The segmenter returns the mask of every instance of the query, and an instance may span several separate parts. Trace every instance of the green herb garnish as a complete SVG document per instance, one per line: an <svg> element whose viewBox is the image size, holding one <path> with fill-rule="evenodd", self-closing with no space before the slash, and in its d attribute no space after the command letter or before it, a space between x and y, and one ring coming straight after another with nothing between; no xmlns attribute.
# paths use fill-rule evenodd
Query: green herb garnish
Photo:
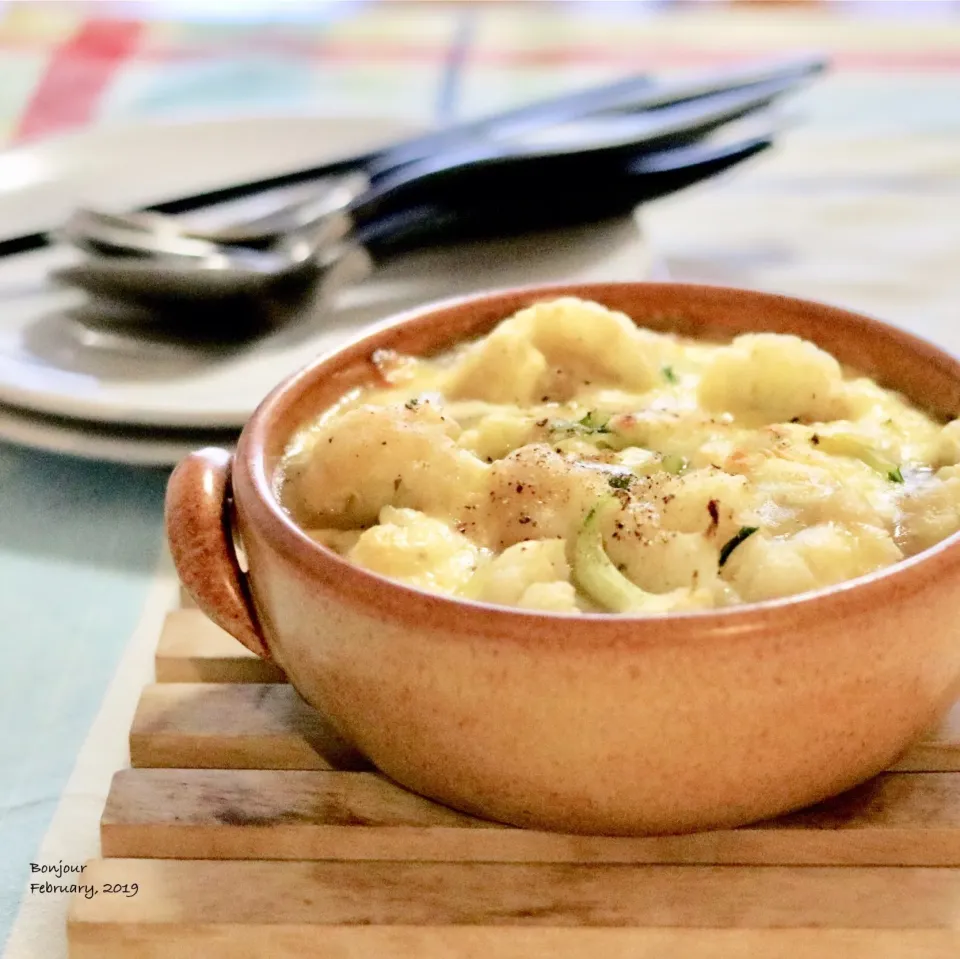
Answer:
<svg viewBox="0 0 960 959"><path fill-rule="evenodd" d="M415 397L408 400L404 405L406 409L410 410L414 410L419 406L420 400Z"/></svg>
<svg viewBox="0 0 960 959"><path fill-rule="evenodd" d="M612 432L607 424L610 417L602 417L595 411L588 411L579 421L557 420L551 424L550 431L555 432L586 436L608 434Z"/></svg>
<svg viewBox="0 0 960 959"><path fill-rule="evenodd" d="M666 381L671 384L677 384L679 380L671 365L666 365L661 368L661 373Z"/></svg>
<svg viewBox="0 0 960 959"><path fill-rule="evenodd" d="M817 438L817 445L820 449L832 454L852 457L858 459L876 472L886 477L890 482L899 483L904 482L900 466L889 458L876 451L860 438L846 433L828 435L814 434Z"/></svg>
<svg viewBox="0 0 960 959"><path fill-rule="evenodd" d="M608 479L609 486L614 489L621 490L626 490L633 484L635 477L629 473L611 475Z"/></svg>
<svg viewBox="0 0 960 959"><path fill-rule="evenodd" d="M744 526L729 540L725 543L720 552L719 557L719 567L722 568L725 564L734 550L753 534L758 531L758 527L752 527Z"/></svg>
<svg viewBox="0 0 960 959"><path fill-rule="evenodd" d="M599 416L596 411L588 411L578 422L579 425L589 432L600 433L610 433L608 425L609 417L604 418Z"/></svg>
<svg viewBox="0 0 960 959"><path fill-rule="evenodd" d="M686 471L689 465L688 461L683 457L676 454L663 454L661 462L661 468L666 472L675 475L680 475Z"/></svg>

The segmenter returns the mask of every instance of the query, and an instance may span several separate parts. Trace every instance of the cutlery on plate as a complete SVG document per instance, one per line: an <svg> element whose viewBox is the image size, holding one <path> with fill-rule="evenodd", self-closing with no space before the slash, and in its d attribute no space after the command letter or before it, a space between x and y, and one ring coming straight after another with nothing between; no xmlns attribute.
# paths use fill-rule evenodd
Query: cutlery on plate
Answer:
<svg viewBox="0 0 960 959"><path fill-rule="evenodd" d="M454 207L484 204L527 203L531 197L549 193L553 202L564 202L572 187L594 189L624 157L693 143L728 123L757 111L794 86L792 79L778 79L749 88L670 105L652 113L606 115L582 119L570 131L562 126L541 131L532 142L500 144L483 143L404 166L374 181L370 188L357 194L355 185L326 193L323 205L313 211L306 224L269 248L261 262L264 271L275 275L308 264L326 247L347 234L394 212L430 202ZM139 223L124 230L124 216L81 210L74 214L57 233L58 237L95 254L180 257L200 270L237 271L239 277L258 271L256 258L236 246L221 252L211 246L211 241L162 229L147 230Z"/></svg>
<svg viewBox="0 0 960 959"><path fill-rule="evenodd" d="M442 129L425 133L379 150L305 169L154 204L149 209L154 212L176 214L185 213L271 189L317 181L326 176L361 171L373 179L408 163L429 158L458 145L485 140L515 140L532 131L594 114L652 109L777 80L791 80L797 85L821 72L827 65L822 56L809 55L776 61L766 61L732 69L672 80L655 79L647 75L634 76L585 90L567 93L476 120L467 120Z"/></svg>
<svg viewBox="0 0 960 959"><path fill-rule="evenodd" d="M261 248L292 232L314 229L328 220L336 220L335 214L370 188L370 179L359 171L326 177L311 187L309 195L272 204L266 211L217 228L202 229L192 228L174 216L147 211L118 213L79 207L61 227L51 233L55 239L83 246L83 234L101 224L106 227L133 230L155 235L160 240L184 237L224 244Z"/></svg>
<svg viewBox="0 0 960 959"><path fill-rule="evenodd" d="M646 110L655 115L663 109L769 84L783 83L787 90L824 69L826 63L821 57L810 56L791 60L752 65L734 70L679 80L658 81L646 76L635 76L587 90L569 93L477 120L466 121L438 131L432 131L388 147L319 166L153 204L140 213L179 214L236 199L311 181L319 185L324 177L359 172L373 181L395 173L406 164L422 161L442 152L481 142L522 142L522 137L551 126L597 114L635 113ZM268 223L232 224L213 231L193 231L194 235L227 243L263 243L284 231L272 217ZM41 232L0 240L0 257L42 247L50 242L50 233ZM275 215L304 218L295 203L282 202ZM158 219L140 222L156 228Z"/></svg>
<svg viewBox="0 0 960 959"><path fill-rule="evenodd" d="M520 154L571 152L580 147L587 149L598 137L607 141L607 149L615 151L617 133L627 151L644 144L652 148L700 138L721 125L764 106L793 89L812 72L817 61L802 61L761 72L756 69L729 75L726 87L714 76L711 82L650 85L650 90L620 102L618 108L558 120L536 107L520 111L526 123L510 122L501 117L488 136L433 134L433 141L445 143L441 165L460 166L472 149L495 160L500 150L505 157ZM153 212L105 215L125 220L131 227L169 231L230 244L260 246L289 231L309 227L330 212L335 203L330 196L330 183L339 197L345 197L344 178L356 195L397 179L396 174L413 163L436 162L441 157L415 156L413 151L401 144L395 151L386 151L390 157L369 163L364 173L359 170L323 178L312 186L320 193L285 201L269 213L211 229L197 229L173 217ZM578 100L584 106L598 102L596 93L590 90ZM633 89L633 80L606 89ZM542 122L536 127L529 125L538 114ZM98 211L84 210L88 217Z"/></svg>
<svg viewBox="0 0 960 959"><path fill-rule="evenodd" d="M211 301L271 294L279 285L303 278L321 281L326 291L359 279L388 259L425 246L489 238L591 222L629 213L638 203L664 196L715 175L767 149L773 140L763 136L725 145L702 143L619 158L590 189L560 197L551 189L530 190L531 184L514 183L516 190L505 203L467 202L446 205L436 199L387 213L354 229L331 247L323 240L293 235L267 252L226 246L190 238L197 245L161 255L96 257L54 273L54 279L99 297L153 307L158 312L137 314L146 322L165 323L164 308L188 301Z"/></svg>

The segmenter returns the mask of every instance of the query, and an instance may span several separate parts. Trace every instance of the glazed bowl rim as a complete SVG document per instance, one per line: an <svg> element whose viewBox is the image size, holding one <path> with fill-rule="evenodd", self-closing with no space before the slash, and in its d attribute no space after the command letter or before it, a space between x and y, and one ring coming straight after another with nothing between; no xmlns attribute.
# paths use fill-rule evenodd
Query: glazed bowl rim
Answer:
<svg viewBox="0 0 960 959"><path fill-rule="evenodd" d="M379 618L398 618L413 624L449 625L458 633L505 633L527 638L548 622L590 637L608 634L612 638L643 636L643 626L660 627L665 623L691 628L689 634L750 632L762 623L768 630L779 621L795 626L797 617L839 620L880 599L891 588L902 594L917 592L940 573L960 575L960 531L893 565L833 585L780 598L725 607L654 614L568 613L522 609L432 593L388 578L354 564L309 537L282 508L264 453L273 427L292 398L303 395L340 367L345 357L360 353L373 354L380 340L399 327L439 316L448 310L517 297L578 296L586 299L605 290L641 287L665 290L680 288L694 294L742 297L775 305L778 301L828 311L837 320L865 327L873 334L893 339L926 358L947 363L960 384L960 363L944 350L922 338L867 315L808 299L727 286L670 282L623 281L613 282L538 284L492 290L437 300L403 311L365 329L282 380L259 404L242 431L234 458L233 493L237 508L264 532L281 555L356 605L364 606Z"/></svg>

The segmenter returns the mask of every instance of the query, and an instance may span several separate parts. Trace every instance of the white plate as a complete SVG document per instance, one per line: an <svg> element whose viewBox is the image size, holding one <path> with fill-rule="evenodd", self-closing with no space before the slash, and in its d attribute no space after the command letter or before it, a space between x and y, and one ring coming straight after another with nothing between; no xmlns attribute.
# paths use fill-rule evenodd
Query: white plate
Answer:
<svg viewBox="0 0 960 959"><path fill-rule="evenodd" d="M18 445L85 459L150 467L171 467L194 450L207 446L232 449L235 443L235 435L195 431L188 434L117 427L110 428L95 424L65 421L0 406L0 440Z"/></svg>
<svg viewBox="0 0 960 959"><path fill-rule="evenodd" d="M364 325L416 304L461 293L522 283L643 278L646 271L646 252L632 218L599 227L421 253L391 263L370 280L344 291L335 304L303 315L268 338L236 350L216 352L172 344L144 344L129 338L90 338L64 312L81 301L74 292L54 290L45 279L51 268L71 260L72 252L55 248L0 261L0 403L32 412L102 422L211 430L242 425L263 396L283 377L357 333ZM18 177L18 189L0 190L0 221L7 236L54 224L77 204L123 208L339 157L409 133L411 128L386 119L284 117L170 125L145 125L94 131L0 155L0 179Z"/></svg>
<svg viewBox="0 0 960 959"><path fill-rule="evenodd" d="M292 115L249 118L194 120L187 122L144 121L105 126L40 141L0 153L0 207L3 211L3 235L40 231L63 220L78 204L100 204L120 208L201 192L236 182L270 176L359 152L417 131L413 124L380 117L317 117Z"/></svg>

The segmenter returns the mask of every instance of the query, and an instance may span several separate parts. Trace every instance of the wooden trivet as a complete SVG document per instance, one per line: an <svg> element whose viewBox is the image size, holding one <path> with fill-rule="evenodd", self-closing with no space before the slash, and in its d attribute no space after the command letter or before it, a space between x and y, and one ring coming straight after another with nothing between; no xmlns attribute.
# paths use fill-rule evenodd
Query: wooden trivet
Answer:
<svg viewBox="0 0 960 959"><path fill-rule="evenodd" d="M578 837L521 830L477 820L411 794L375 772L320 715L302 702L277 667L257 659L193 608L170 613L157 646L156 683L144 690L130 735L132 767L116 774L102 819L102 855L84 872L85 883L137 885L137 895L76 896L68 929L71 959L301 959L305 956L342 959L551 957L557 959L754 959L955 959L960 949L960 707L889 772L849 793L798 814L755 826L688 836L637 838Z"/></svg>

